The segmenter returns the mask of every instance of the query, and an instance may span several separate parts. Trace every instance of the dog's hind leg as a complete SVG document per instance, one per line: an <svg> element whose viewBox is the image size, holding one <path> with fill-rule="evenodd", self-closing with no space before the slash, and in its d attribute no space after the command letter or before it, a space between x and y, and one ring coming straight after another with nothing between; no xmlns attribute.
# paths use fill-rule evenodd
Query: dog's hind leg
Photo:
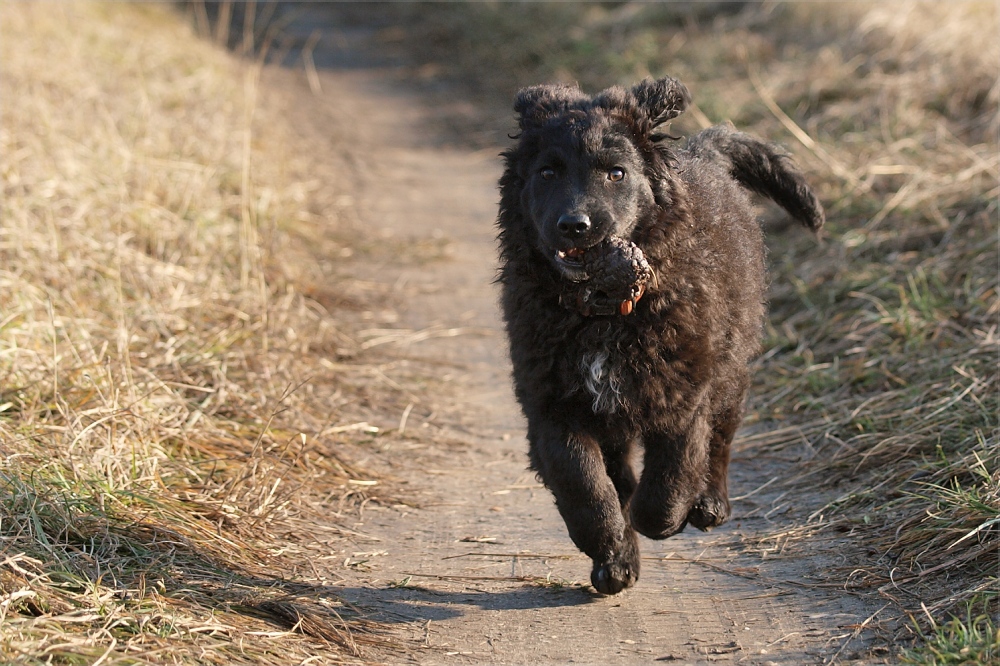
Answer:
<svg viewBox="0 0 1000 666"><path fill-rule="evenodd" d="M574 431L564 424L548 421L542 423L529 423L529 437L532 465L555 498L557 507L565 522L573 542L594 561L590 582L602 594L615 594L635 583L639 574L639 555L637 537L622 512L620 492L627 492L628 476L624 473L617 475L618 488L606 471L604 455L598 442L590 433Z"/></svg>
<svg viewBox="0 0 1000 666"><path fill-rule="evenodd" d="M730 449L733 438L743 418L743 404L742 400L717 415L713 420L713 426L709 448L709 473L708 484L704 492L698 497L687 516L688 522L696 528L706 531L722 524L729 518L731 511L728 495L728 469L730 458Z"/></svg>
<svg viewBox="0 0 1000 666"><path fill-rule="evenodd" d="M627 519L630 502L638 484L638 480L632 460L634 441L630 436L620 436L612 432L601 434L600 440L606 471L614 486L618 495L619 503L624 515Z"/></svg>

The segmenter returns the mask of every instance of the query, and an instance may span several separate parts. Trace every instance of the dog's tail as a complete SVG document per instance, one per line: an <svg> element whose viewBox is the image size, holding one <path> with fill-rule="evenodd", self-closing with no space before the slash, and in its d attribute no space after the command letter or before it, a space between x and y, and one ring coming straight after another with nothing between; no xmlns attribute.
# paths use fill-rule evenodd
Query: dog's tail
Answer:
<svg viewBox="0 0 1000 666"><path fill-rule="evenodd" d="M694 153L704 155L708 153L725 165L732 177L748 189L772 200L805 226L818 233L825 221L824 211L818 199L790 158L773 145L724 125L719 125L708 129L689 139L687 149Z"/></svg>

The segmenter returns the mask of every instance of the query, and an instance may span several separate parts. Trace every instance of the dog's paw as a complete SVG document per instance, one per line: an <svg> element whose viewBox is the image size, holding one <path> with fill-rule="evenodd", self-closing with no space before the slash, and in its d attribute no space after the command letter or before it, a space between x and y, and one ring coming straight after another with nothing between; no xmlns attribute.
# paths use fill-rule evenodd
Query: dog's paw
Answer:
<svg viewBox="0 0 1000 666"><path fill-rule="evenodd" d="M591 583L598 592L605 595L619 594L622 590L635 584L639 576L640 560L637 535L633 530L629 529L626 536L624 550L609 561L603 563L595 561L591 576Z"/></svg>
<svg viewBox="0 0 1000 666"><path fill-rule="evenodd" d="M731 511L730 504L727 497L718 495L709 491L698 498L688 513L687 520L693 526L703 531L708 531L724 523L730 517Z"/></svg>
<svg viewBox="0 0 1000 666"><path fill-rule="evenodd" d="M633 527L641 534L651 539L660 540L668 538L682 531L688 523L687 503L679 503L673 506L667 505L661 498L654 495L637 493L632 498L630 515Z"/></svg>

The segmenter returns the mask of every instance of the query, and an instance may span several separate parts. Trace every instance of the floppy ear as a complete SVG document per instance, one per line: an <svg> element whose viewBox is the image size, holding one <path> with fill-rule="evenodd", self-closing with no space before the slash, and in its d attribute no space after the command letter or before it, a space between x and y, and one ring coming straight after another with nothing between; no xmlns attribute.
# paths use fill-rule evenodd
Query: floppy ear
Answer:
<svg viewBox="0 0 1000 666"><path fill-rule="evenodd" d="M678 116L686 110L691 100L690 93L684 84L672 77L667 76L657 80L647 79L634 86L630 91L636 102L639 112L646 116L651 129Z"/></svg>
<svg viewBox="0 0 1000 666"><path fill-rule="evenodd" d="M518 93L514 105L514 109L518 116L519 127L523 130L529 127L541 125L548 119L565 112L572 103L588 99L578 88L564 85L537 85L521 89Z"/></svg>

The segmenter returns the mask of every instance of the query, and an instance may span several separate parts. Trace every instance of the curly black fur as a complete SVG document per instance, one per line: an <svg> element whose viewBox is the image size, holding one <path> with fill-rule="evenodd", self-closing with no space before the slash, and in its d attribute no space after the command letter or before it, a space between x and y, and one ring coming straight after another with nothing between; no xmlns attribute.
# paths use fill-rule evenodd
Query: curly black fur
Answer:
<svg viewBox="0 0 1000 666"><path fill-rule="evenodd" d="M552 493L575 544L593 559L592 583L598 591L611 595L635 583L639 572L638 532L655 540L670 537L689 523L704 530L723 523L730 513L726 481L730 443L739 425L750 380L748 364L757 353L765 309L764 244L746 189L771 197L806 226L817 231L824 221L821 205L790 160L772 146L729 127L717 126L693 136L682 149L664 145L658 127L683 112L691 98L681 82L668 77L589 96L570 86L537 86L521 90L515 104L521 132L516 145L506 152L498 224L503 311L509 339L516 396L527 418L531 465ZM626 239L640 249L654 275L631 315L588 316L560 305L560 293L581 274L571 259L614 236ZM644 451L642 478L633 469L633 451Z"/></svg>

